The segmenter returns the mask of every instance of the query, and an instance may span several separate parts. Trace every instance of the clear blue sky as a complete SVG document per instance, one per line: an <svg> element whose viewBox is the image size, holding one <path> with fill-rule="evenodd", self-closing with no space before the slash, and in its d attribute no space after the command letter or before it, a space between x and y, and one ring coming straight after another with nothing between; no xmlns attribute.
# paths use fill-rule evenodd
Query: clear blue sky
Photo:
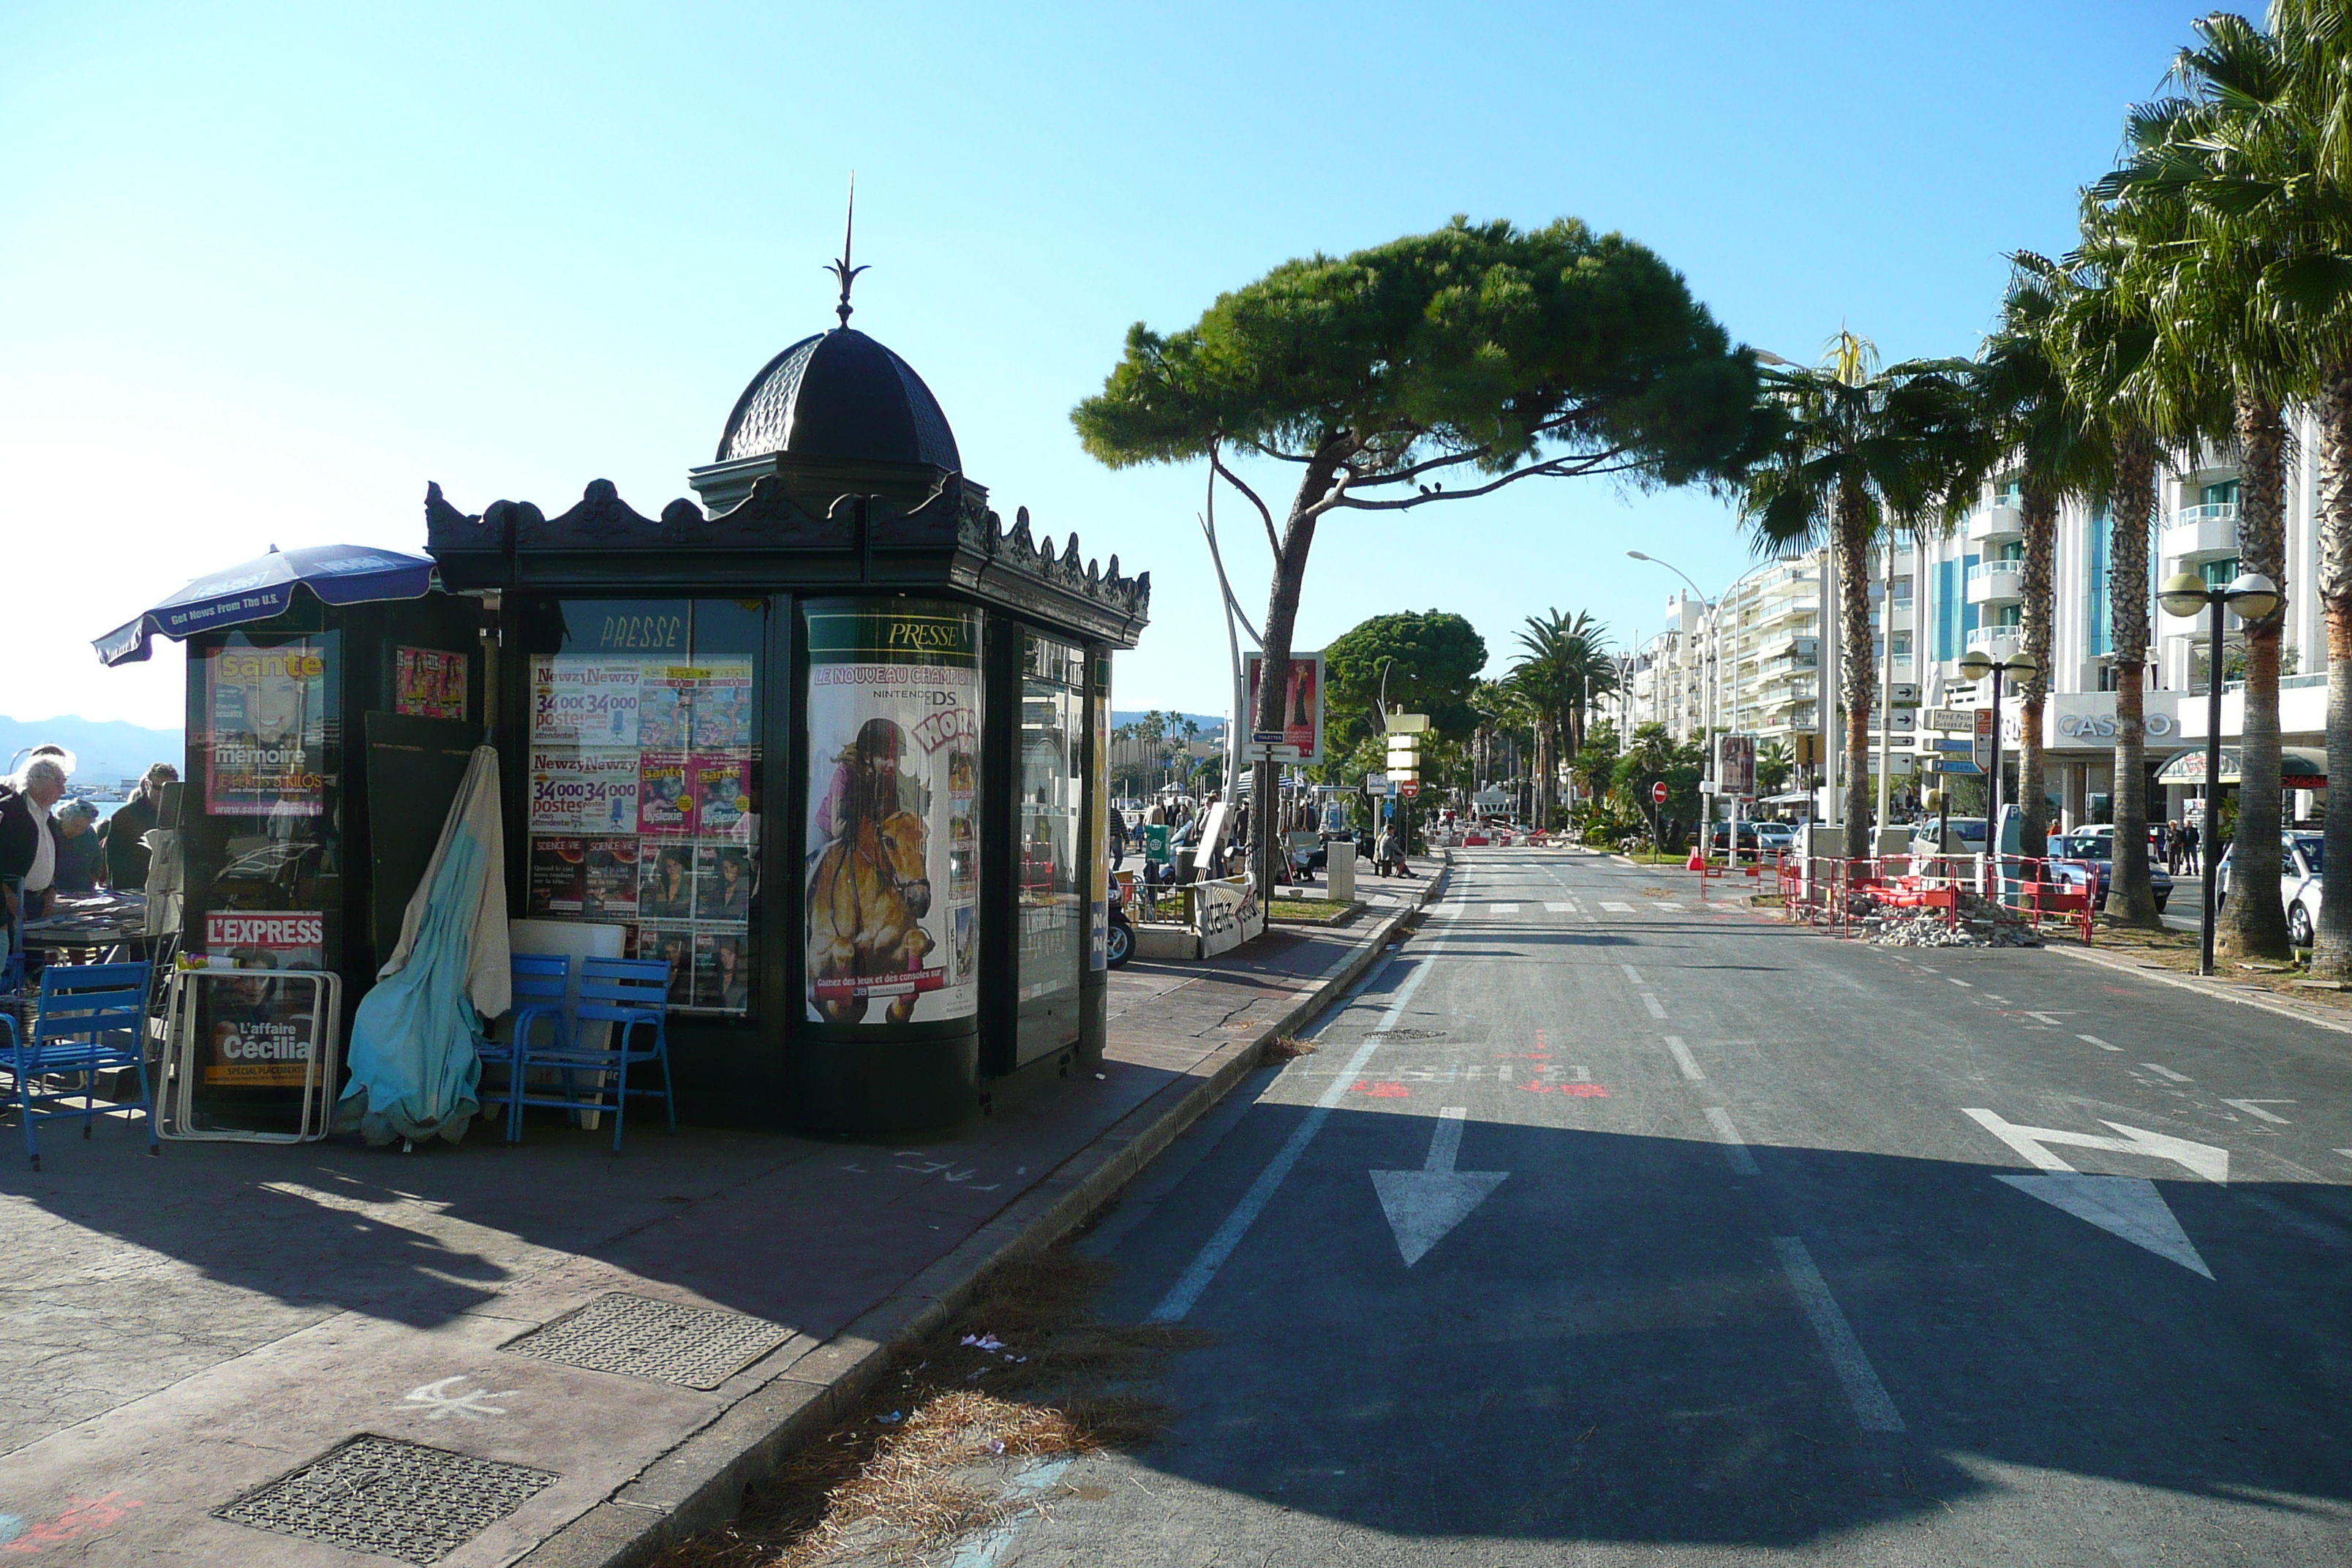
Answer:
<svg viewBox="0 0 2352 1568"><path fill-rule="evenodd" d="M1080 453L1066 415L1109 369L1130 321L1182 326L1216 295L1291 256L1368 246L1465 214L1536 224L1565 213L1641 239L1683 270L1738 340L1806 360L1844 322L1895 356L1972 352L2000 289L2005 251L2066 245L2077 186L2108 166L2126 102L2153 92L2198 7L2184 4L1349 5L1031 6L705 5L16 4L0 13L0 530L11 564L0 609L1 711L177 721L181 659L105 672L86 642L196 574L279 545L350 541L419 549L426 480L470 511L502 495L560 509L601 476L647 515L681 493L745 382L783 343L827 325L846 173L860 185L858 324L907 356L941 397L971 475L1048 534L1153 574L1153 626L1117 671L1117 705L1223 710L1223 639L1198 529L1199 470L1105 471ZM1635 544L1718 586L1749 559L1728 510L1701 496L1625 497L1570 480L1392 520L1343 519L1319 534L1298 641L1313 647L1371 613L1436 606L1467 614L1500 657L1522 617L1551 606L1591 610L1623 635L1655 630L1675 578L1622 556ZM1233 562L1254 617L1264 603L1265 549L1234 526Z"/></svg>

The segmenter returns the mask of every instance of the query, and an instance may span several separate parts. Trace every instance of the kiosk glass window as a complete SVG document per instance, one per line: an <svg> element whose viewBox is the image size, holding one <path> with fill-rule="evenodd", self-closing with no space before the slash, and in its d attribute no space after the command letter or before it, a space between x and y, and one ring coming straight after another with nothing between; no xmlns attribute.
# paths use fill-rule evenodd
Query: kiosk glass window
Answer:
<svg viewBox="0 0 2352 1568"><path fill-rule="evenodd" d="M311 998L309 988L265 977L272 970L334 970L341 965L343 728L340 630L294 636L256 636L236 631L190 642L188 864L202 874L187 889L187 944L216 965L257 973L200 993L194 1113L199 1126L269 1124L269 1111L299 1116L299 1089L309 1068Z"/></svg>
<svg viewBox="0 0 2352 1568"><path fill-rule="evenodd" d="M1087 657L1081 648L1053 638L1024 633L1019 776L1017 946L1018 1055L1023 1061L1076 1042L1079 1029L1079 975L1085 958L1087 914L1079 886L1079 832L1085 773L1083 753Z"/></svg>
<svg viewBox="0 0 2352 1568"><path fill-rule="evenodd" d="M533 917L622 925L625 952L669 963L673 1008L743 1018L752 1012L761 789L759 678L766 608L763 600L562 600L555 651L533 653L530 668L527 911Z"/></svg>

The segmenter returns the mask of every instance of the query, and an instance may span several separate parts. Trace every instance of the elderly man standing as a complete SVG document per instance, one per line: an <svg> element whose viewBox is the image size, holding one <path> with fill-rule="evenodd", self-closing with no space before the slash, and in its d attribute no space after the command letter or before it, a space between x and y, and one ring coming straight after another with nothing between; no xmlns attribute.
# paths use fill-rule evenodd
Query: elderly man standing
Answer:
<svg viewBox="0 0 2352 1568"><path fill-rule="evenodd" d="M42 748L0 787L0 888L5 888L12 919L37 919L46 910L55 876L60 836L50 810L66 793L68 773L55 748Z"/></svg>

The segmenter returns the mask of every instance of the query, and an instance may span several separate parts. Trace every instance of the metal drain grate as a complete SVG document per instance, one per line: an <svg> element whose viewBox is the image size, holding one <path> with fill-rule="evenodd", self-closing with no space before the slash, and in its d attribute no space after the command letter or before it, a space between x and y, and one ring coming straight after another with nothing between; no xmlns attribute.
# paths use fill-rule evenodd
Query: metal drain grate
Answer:
<svg viewBox="0 0 2352 1568"><path fill-rule="evenodd" d="M581 1368L624 1374L707 1390L713 1389L790 1337L790 1331L762 1320L723 1310L687 1306L625 1293L613 1292L501 1347L511 1352Z"/></svg>
<svg viewBox="0 0 2352 1568"><path fill-rule="evenodd" d="M372 1553L421 1564L436 1563L561 1478L553 1473L478 1458L381 1436L361 1436L237 1500L213 1510L215 1517L268 1531L320 1542L353 1552Z"/></svg>
<svg viewBox="0 0 2352 1568"><path fill-rule="evenodd" d="M1415 1027L1399 1027L1386 1030L1370 1031L1388 1040L1412 1040L1432 1039L1445 1037L1447 1030Z"/></svg>

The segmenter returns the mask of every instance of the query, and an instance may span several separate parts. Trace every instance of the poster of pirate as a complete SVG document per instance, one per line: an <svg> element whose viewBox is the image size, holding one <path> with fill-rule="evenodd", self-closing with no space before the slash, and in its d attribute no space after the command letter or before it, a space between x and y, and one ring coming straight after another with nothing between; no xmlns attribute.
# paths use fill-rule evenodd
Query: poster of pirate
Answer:
<svg viewBox="0 0 2352 1568"><path fill-rule="evenodd" d="M809 604L810 646L806 1005L811 1021L839 1024L920 1022L972 1016L977 1011L978 984L972 965L956 963L957 937L976 922L977 882L952 875L953 816L971 810L971 793L954 788L959 770L971 776L981 729L978 614L953 605L897 601Z"/></svg>
<svg viewBox="0 0 2352 1568"><path fill-rule="evenodd" d="M1297 748L1297 763L1309 766L1325 762L1322 700L1322 654L1318 652L1294 652L1290 657L1289 671L1282 713L1282 743ZM1246 731L1255 733L1264 658L1260 653L1244 654L1247 695L1244 719Z"/></svg>

